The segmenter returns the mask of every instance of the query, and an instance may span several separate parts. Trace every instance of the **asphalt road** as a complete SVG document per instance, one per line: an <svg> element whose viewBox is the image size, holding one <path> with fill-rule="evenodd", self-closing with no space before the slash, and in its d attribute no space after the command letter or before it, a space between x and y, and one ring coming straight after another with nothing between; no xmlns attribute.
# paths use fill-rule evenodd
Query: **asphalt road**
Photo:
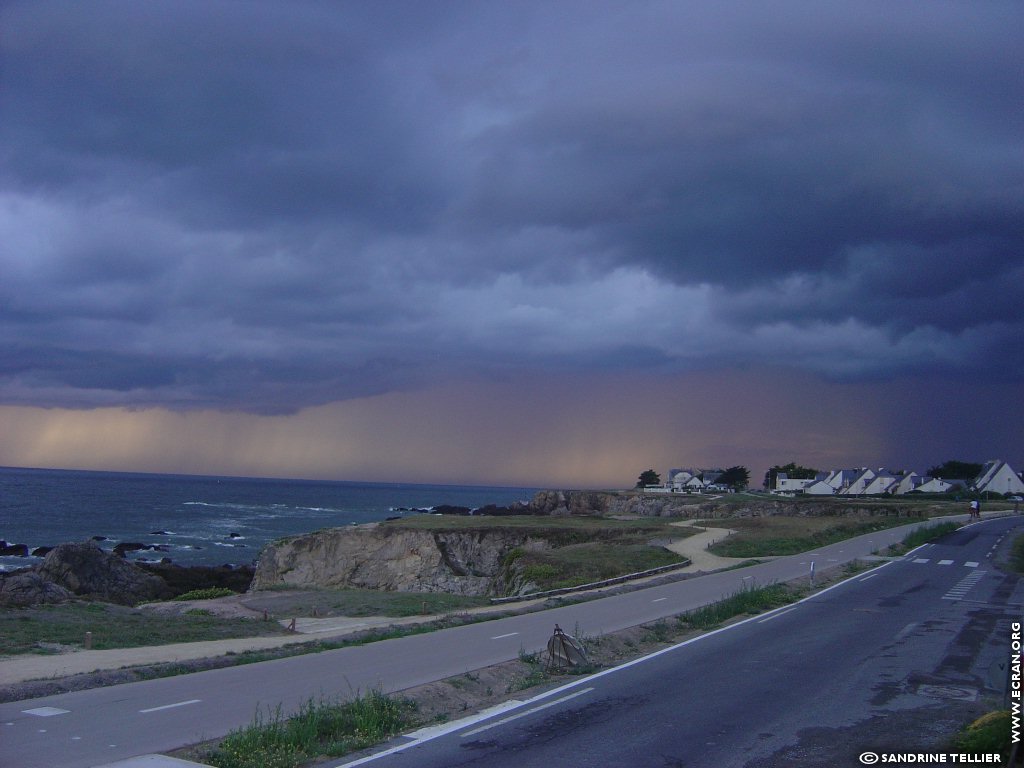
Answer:
<svg viewBox="0 0 1024 768"><path fill-rule="evenodd" d="M285 713L296 709L309 699L345 697L371 689L396 691L514 658L522 651L541 650L555 624L592 636L655 620L726 597L744 586L807 577L814 562L817 571L869 554L905 537L906 527L879 533L753 567L711 575L542 612L318 654L0 705L0 765L21 768L89 768L136 755L162 752L221 735L251 722L254 712L280 706ZM707 663L689 663L663 671L663 684L669 680L703 698L741 681L719 677ZM935 566L914 575L922 585L917 596L876 598L904 601L907 610L950 580L982 568ZM779 666L788 655L799 662L808 639L762 656L760 635L733 650L733 658L760 659L751 671ZM880 616L850 610L865 626L842 623L848 630L832 638L831 658L847 657L835 648L861 646L860 632L871 638ZM926 652L938 652L927 644L936 630L922 618L905 620L888 638L907 630L907 638L919 636ZM790 627L812 611L806 603L798 610L749 627ZM616 727L615 731L626 744L646 733L661 733L663 728ZM895 563L862 584L889 584L888 574L923 564ZM981 564L985 553L978 554L990 535L986 531L961 548ZM772 701L787 694L791 680L778 679L760 693ZM946 600L930 607L950 621L966 608ZM981 523L977 528L996 532L1018 520ZM646 683L630 687L628 697L648 696ZM830 685L828 676L815 671L820 686ZM721 744L733 743L727 733L716 737ZM814 598L826 605L840 595ZM811 696L812 688L793 687L803 695ZM744 635L745 630L732 630L728 637ZM984 579L971 589L984 590ZM660 690L651 699L664 697Z"/></svg>
<svg viewBox="0 0 1024 768"><path fill-rule="evenodd" d="M997 670L1009 659L1010 621L1021 619L1024 594L1016 578L992 569L990 555L999 538L1022 523L1017 518L975 524L901 559L857 577L801 603L750 620L608 673L580 680L512 710L454 727L445 734L398 745L394 751L362 763L369 768L483 766L494 768L540 766L682 766L698 768L789 766L857 766L861 753L934 751L936 739L1000 697L1005 675Z"/></svg>

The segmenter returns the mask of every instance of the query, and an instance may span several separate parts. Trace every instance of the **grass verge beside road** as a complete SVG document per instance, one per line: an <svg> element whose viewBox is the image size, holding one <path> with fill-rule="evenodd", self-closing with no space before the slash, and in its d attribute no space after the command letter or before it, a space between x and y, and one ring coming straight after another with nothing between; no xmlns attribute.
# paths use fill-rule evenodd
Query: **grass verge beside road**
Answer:
<svg viewBox="0 0 1024 768"><path fill-rule="evenodd" d="M729 518L714 521L716 525L735 530L735 534L711 546L708 550L723 557L752 558L795 554L865 534L913 523L925 522L926 518L918 517L892 516L864 517L859 516L837 517L799 517L773 516L769 517Z"/></svg>
<svg viewBox="0 0 1024 768"><path fill-rule="evenodd" d="M96 650L210 640L288 634L278 623L215 617L198 611L178 616L164 616L141 610L103 603L74 602L59 605L0 610L0 617L4 630L0 635L0 655L57 653L84 648L86 632L91 633L91 647Z"/></svg>

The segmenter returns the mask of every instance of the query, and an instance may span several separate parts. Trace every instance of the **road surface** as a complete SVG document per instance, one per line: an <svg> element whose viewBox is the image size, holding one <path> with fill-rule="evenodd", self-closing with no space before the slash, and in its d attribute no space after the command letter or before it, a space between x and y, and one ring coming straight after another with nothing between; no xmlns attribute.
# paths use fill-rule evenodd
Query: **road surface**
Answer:
<svg viewBox="0 0 1024 768"><path fill-rule="evenodd" d="M163 752L218 736L248 724L256 711L279 707L285 712L296 710L310 699L347 697L372 689L393 692L515 658L522 652L542 649L555 623L590 637L657 620L725 597L745 586L807 577L814 562L817 571L867 555L904 538L906 528L875 533L804 554L750 567L531 614L317 654L0 705L0 764L26 768L89 768L137 755ZM941 566L921 583L979 570L961 564L956 570ZM991 521L979 525L995 530L1018 522L1015 517L1009 522ZM711 676L699 684L702 692L724 683ZM782 616L763 626L789 626L790 619ZM771 656L778 659L797 651L795 647ZM755 639L745 653L756 651L762 641ZM901 563L893 567L904 569L914 564Z"/></svg>

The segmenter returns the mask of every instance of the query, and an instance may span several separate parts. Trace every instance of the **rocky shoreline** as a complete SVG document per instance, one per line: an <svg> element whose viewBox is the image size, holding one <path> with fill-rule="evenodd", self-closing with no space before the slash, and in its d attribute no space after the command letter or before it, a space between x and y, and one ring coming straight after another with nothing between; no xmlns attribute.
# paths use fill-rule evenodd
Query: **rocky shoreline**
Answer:
<svg viewBox="0 0 1024 768"><path fill-rule="evenodd" d="M90 599L124 605L134 605L142 601L171 599L194 590L215 587L242 593L248 589L255 571L254 566L181 566L171 563L138 563L127 560L123 553L116 554L103 550L95 540L61 544L50 549L39 564L0 574L0 607L23 607L64 602L74 599Z"/></svg>

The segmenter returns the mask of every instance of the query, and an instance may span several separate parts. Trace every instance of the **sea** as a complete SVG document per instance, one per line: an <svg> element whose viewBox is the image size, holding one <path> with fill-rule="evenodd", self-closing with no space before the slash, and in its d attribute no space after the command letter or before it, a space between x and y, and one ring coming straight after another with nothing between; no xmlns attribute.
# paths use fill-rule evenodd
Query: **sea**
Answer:
<svg viewBox="0 0 1024 768"><path fill-rule="evenodd" d="M476 508L490 504L502 506L531 499L537 489L506 487L351 482L172 475L0 467L0 538L9 544L26 544L31 552L38 547L94 539L107 551L123 541L155 547L127 554L128 559L153 562L166 558L180 565L247 565L255 563L263 546L278 538L328 528L379 521L396 516L427 514L439 504ZM0 556L0 570L8 571L41 562L42 557Z"/></svg>

